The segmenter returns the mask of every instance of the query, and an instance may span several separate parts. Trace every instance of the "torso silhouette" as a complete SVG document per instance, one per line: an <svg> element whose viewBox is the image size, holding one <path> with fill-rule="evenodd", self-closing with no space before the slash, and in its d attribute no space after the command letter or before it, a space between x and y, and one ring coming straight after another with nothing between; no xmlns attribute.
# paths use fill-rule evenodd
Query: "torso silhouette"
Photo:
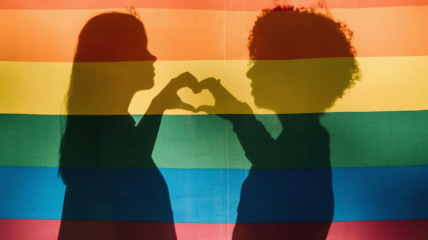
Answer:
<svg viewBox="0 0 428 240"><path fill-rule="evenodd" d="M325 239L327 235L333 216L334 206L331 171L330 167L329 136L325 128L319 123L318 114L291 114L289 115L278 115L283 125L283 131L277 139L273 139L260 122L252 115L240 116L233 120L234 130L245 151L246 157L252 162L252 167L247 178L243 183L238 211L237 223L233 235L233 240L248 239ZM240 224L242 223L266 223L264 224ZM283 223L278 225L273 223Z"/></svg>
<svg viewBox="0 0 428 240"><path fill-rule="evenodd" d="M101 235L105 239L176 239L170 200L166 183L161 173L157 168L151 156L160 122L162 116L157 115L144 117L141 123L136 127L133 119L130 115L120 116L69 116L68 128L63 138L60 171L64 181L67 186L65 196L60 235L59 239L95 239ZM164 222L164 224L151 227L141 228L142 225L133 227L125 226L119 221L144 222ZM103 221L102 227L98 224L78 224L65 220L80 220Z"/></svg>

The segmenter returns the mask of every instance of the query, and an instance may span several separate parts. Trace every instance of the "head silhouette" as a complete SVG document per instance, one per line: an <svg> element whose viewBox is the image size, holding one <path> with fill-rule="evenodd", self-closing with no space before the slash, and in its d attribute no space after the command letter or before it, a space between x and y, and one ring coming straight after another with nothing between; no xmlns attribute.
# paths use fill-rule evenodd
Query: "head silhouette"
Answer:
<svg viewBox="0 0 428 240"><path fill-rule="evenodd" d="M154 63L156 59L147 49L148 41L144 26L135 14L130 14L113 12L98 15L88 21L80 33L76 50L67 100L67 109L69 114L122 114L126 111L130 101L135 92L153 87L154 83Z"/></svg>
<svg viewBox="0 0 428 240"><path fill-rule="evenodd" d="M345 90L353 86L360 76L358 65L354 57L356 52L351 43L352 33L345 24L335 21L327 14L308 9L285 6L263 11L253 27L249 40L250 57L253 61L253 65L247 73L247 77L251 79L252 93L254 97L256 106L272 110L278 113L292 113L323 112L332 106L336 100L344 95Z"/></svg>

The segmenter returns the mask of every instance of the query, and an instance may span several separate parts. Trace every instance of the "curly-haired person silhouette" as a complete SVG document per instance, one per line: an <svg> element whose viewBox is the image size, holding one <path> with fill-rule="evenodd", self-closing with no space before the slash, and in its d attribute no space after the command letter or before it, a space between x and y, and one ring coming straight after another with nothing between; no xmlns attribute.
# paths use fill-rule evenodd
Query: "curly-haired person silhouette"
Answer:
<svg viewBox="0 0 428 240"><path fill-rule="evenodd" d="M167 184L151 157L163 114L166 109L181 108L195 111L193 107L181 102L176 90L188 86L196 92L200 91L196 78L186 72L173 80L153 99L146 113L137 125L127 110L133 96L137 91L151 89L154 85L154 63L156 59L147 49L148 40L142 23L135 14L116 13L112 12L95 16L87 22L80 34L73 66L69 90L66 101L68 113L61 144L59 173L66 185L66 190L59 236L59 239L113 239L149 239L176 240L176 235L173 220L173 216Z"/></svg>
<svg viewBox="0 0 428 240"><path fill-rule="evenodd" d="M272 138L261 122L256 119L248 105L240 102L225 89L216 79L212 78L201 81L202 88L210 90L216 101L214 106L201 106L197 110L215 114L231 122L247 158L252 164L249 174L242 186L237 221L233 234L233 240L256 240L265 239L274 240L297 239L314 240L326 239L334 215L334 202L330 158L329 133L321 124L319 120L325 110L331 107L338 98L359 79L360 73L355 58L355 51L351 44L352 32L342 23L334 21L328 14L324 14L308 9L298 9L287 6L264 11L257 19L251 33L248 46L253 64L246 74L251 81L252 94L256 106L275 111L282 126L282 131L277 139Z"/></svg>

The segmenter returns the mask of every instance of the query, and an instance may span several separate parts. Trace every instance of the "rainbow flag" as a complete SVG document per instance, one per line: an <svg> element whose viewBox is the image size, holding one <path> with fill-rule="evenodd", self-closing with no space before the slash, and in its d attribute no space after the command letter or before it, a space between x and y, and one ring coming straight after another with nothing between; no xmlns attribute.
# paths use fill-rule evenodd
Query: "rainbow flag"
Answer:
<svg viewBox="0 0 428 240"><path fill-rule="evenodd" d="M285 1L259 0L167 0L159 1L137 0L33 0L25 1L3 0L0 7L0 239L140 239L227 240L280 239L377 240L428 239L428 0L307 0Z"/></svg>

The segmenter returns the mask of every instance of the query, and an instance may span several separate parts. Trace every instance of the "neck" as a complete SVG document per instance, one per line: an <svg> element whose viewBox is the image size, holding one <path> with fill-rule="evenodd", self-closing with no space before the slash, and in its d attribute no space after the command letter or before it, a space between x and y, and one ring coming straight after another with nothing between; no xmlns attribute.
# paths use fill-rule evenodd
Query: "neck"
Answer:
<svg viewBox="0 0 428 240"><path fill-rule="evenodd" d="M312 128L317 126L321 126L319 121L320 113L312 113L308 114L279 114L277 115L281 123L284 132L285 131L295 131L296 129L305 128Z"/></svg>
<svg viewBox="0 0 428 240"><path fill-rule="evenodd" d="M96 102L95 100L96 103L94 107L94 108L98 109L96 111L103 115L129 115L128 109L134 94L134 92L129 92L117 91L113 93L110 93L102 94Z"/></svg>

